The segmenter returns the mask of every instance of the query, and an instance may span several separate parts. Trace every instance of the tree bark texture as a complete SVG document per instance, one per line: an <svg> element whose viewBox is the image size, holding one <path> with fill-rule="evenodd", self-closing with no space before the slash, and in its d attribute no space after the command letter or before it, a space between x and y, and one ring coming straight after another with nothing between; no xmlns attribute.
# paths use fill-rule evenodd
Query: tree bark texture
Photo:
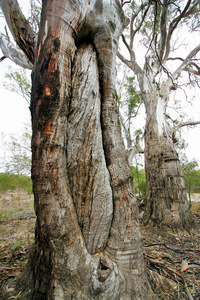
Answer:
<svg viewBox="0 0 200 300"><path fill-rule="evenodd" d="M31 106L33 131L32 146L32 175L37 219L36 224L36 239L32 254L25 270L18 282L18 286L22 299L155 299L148 282L144 262L137 217L138 213L134 194L132 178L130 173L120 128L115 88L115 62L118 40L124 25L124 17L119 1L53 1L48 0L43 2L40 32L34 67Z"/></svg>
<svg viewBox="0 0 200 300"><path fill-rule="evenodd" d="M189 210L189 206L182 172L180 162L172 140L172 131L169 126L166 119L166 106L168 101L170 84L167 80L163 84L160 89L146 85L148 91L145 96L146 117L145 138L145 160L146 182L146 207L144 217L145 222L151 222L155 225L163 224L172 227L177 227L181 228L189 226L191 218ZM149 75L149 83L151 77Z"/></svg>

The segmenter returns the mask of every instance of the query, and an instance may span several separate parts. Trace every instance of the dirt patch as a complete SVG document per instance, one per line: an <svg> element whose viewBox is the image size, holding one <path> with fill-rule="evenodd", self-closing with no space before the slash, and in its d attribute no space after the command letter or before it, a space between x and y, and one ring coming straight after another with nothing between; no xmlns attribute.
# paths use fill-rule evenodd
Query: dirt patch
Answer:
<svg viewBox="0 0 200 300"><path fill-rule="evenodd" d="M200 215L196 214L194 209L193 215L194 219L193 227L190 232L174 231L167 229L160 229L141 226L140 230L142 235L145 261L149 271L148 273L154 289L157 294L159 299L189 299L190 295L195 300L200 300ZM6 285L8 279L18 276L23 270L28 258L30 248L34 239L35 217L33 207L33 197L24 192L8 192L0 195L0 283L1 287ZM197 200L197 205L200 204Z"/></svg>

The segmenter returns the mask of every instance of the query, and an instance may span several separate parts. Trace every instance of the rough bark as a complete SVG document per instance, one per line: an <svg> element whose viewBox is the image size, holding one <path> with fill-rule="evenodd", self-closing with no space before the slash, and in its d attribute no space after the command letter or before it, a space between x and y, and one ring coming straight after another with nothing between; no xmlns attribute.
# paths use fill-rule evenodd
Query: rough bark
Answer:
<svg viewBox="0 0 200 300"><path fill-rule="evenodd" d="M166 119L166 108L168 100L170 86L169 81L165 81L159 90L146 85L147 90L149 90L145 97L146 116L145 141L145 161L146 183L146 205L144 217L145 222L152 222L154 226L162 224L172 227L177 227L181 228L186 227L189 225L191 219L185 186L179 159L172 140L172 131L169 126Z"/></svg>
<svg viewBox="0 0 200 300"><path fill-rule="evenodd" d="M118 1L50 1L43 1L41 24L33 77L31 106L33 131L32 146L32 175L35 200L35 210L37 215L35 244L28 264L17 284L22 299L155 299L148 282L144 262L137 217L138 213L134 194L132 177L130 173L121 135L115 88L115 59L119 37L123 28L124 17Z"/></svg>

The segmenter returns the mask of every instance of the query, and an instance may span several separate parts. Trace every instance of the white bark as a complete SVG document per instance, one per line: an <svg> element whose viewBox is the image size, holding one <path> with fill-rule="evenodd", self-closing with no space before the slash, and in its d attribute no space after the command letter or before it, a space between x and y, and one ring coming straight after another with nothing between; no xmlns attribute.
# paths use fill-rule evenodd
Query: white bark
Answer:
<svg viewBox="0 0 200 300"><path fill-rule="evenodd" d="M32 70L33 66L33 64L29 61L27 57L21 49L13 44L8 38L8 37L0 33L0 46L3 53L5 57L9 59L15 63L23 68Z"/></svg>

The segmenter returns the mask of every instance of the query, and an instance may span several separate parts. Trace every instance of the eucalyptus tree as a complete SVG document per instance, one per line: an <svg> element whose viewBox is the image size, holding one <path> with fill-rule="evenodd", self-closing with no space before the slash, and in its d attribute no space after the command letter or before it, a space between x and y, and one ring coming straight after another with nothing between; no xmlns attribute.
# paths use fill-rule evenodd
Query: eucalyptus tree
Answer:
<svg viewBox="0 0 200 300"><path fill-rule="evenodd" d="M115 60L117 52L118 40L127 21L123 13L121 4L117 1L43 0L40 28L36 47L36 35L23 16L16 0L0 1L8 25L20 49L16 50L15 61L29 68L33 68L31 106L33 136L32 141L32 174L35 209L37 215L35 241L28 264L15 287L15 292L23 299L155 299L149 284L145 268L137 217L138 213L132 180L121 135L115 87ZM14 59L14 47L4 39L5 56Z"/></svg>
<svg viewBox="0 0 200 300"><path fill-rule="evenodd" d="M139 112L142 104L140 92L138 90L136 83L135 77L126 76L126 78L118 82L118 102L119 108L120 122L126 145L129 165L131 165L134 157L138 154L144 153L144 151L140 145L140 136L143 135L142 129L137 126L136 127L137 119Z"/></svg>
<svg viewBox="0 0 200 300"><path fill-rule="evenodd" d="M163 224L182 227L188 225L190 221L189 205L188 204L184 182L179 159L173 143L173 135L177 129L189 123L185 122L174 127L170 126L168 117L167 108L170 97L170 93L179 88L182 73L188 73L189 83L198 83L198 77L200 74L199 57L200 45L197 40L192 39L193 47L186 45L186 54L180 48L182 41L178 44L180 37L187 36L199 28L199 16L200 0L178 1L164 0L162 1L129 1L129 8L128 13L130 17L129 29L127 34L122 35L122 39L128 53L126 56L118 52L118 56L134 73L138 81L146 112L145 141L145 161L147 189L147 205L144 217L146 222L153 222L154 225ZM144 49L144 63L143 68L137 59L138 51L141 59L141 54ZM142 51L138 48L142 45ZM194 121L189 124L196 124ZM137 42L139 37L141 42Z"/></svg>

